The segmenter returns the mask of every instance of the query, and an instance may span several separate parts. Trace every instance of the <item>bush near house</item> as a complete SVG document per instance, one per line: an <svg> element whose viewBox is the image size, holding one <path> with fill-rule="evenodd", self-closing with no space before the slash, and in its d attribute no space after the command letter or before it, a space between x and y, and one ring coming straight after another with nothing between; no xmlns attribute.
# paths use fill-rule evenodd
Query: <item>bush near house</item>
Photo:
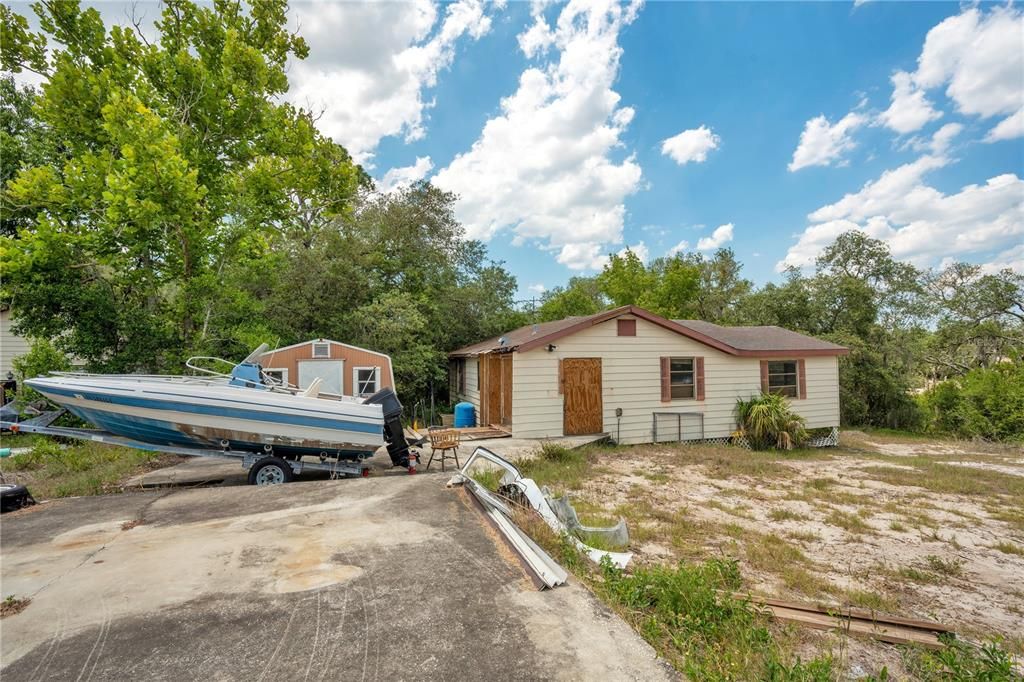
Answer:
<svg viewBox="0 0 1024 682"><path fill-rule="evenodd" d="M741 431L755 450L776 449L790 450L803 444L808 437L804 418L791 411L789 402L783 395L772 393L764 393L749 400L738 400L736 407L738 423Z"/></svg>
<svg viewBox="0 0 1024 682"><path fill-rule="evenodd" d="M928 430L962 437L1017 441L1024 440L1024 361L1019 360L1014 362L1003 362L990 367L975 369L958 378L944 381L921 395L920 403L926 416Z"/></svg>

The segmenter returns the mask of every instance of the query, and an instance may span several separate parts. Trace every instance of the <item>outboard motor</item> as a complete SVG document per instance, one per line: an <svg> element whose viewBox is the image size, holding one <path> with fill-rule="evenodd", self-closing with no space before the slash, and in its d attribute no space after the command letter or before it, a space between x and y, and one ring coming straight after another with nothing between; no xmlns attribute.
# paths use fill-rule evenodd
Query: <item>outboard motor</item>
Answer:
<svg viewBox="0 0 1024 682"><path fill-rule="evenodd" d="M406 440L401 419L403 408L393 389L389 388L384 388L363 400L367 404L379 404L383 407L384 427L384 435L386 446L394 466L409 467L411 458L410 445Z"/></svg>

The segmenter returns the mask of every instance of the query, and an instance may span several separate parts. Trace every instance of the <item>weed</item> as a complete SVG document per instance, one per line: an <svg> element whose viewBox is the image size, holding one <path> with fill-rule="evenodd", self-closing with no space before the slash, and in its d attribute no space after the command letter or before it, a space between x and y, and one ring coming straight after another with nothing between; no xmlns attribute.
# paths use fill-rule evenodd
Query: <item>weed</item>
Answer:
<svg viewBox="0 0 1024 682"><path fill-rule="evenodd" d="M942 575L953 577L961 576L963 572L963 561L959 559L953 559L947 560L935 555L927 555L925 560L931 570Z"/></svg>
<svg viewBox="0 0 1024 682"><path fill-rule="evenodd" d="M757 569L772 572L779 571L787 567L797 565L810 565L809 561L799 548L787 542L777 535L771 534L759 535L751 533L747 540L746 551L746 557L751 566Z"/></svg>
<svg viewBox="0 0 1024 682"><path fill-rule="evenodd" d="M1004 553L1024 556L1024 547L1012 543L1007 541L1002 541L992 546L992 548Z"/></svg>
<svg viewBox="0 0 1024 682"><path fill-rule="evenodd" d="M787 509L774 509L769 514L769 518L773 521L782 522L780 521L795 520L806 520L808 517L797 512Z"/></svg>
<svg viewBox="0 0 1024 682"><path fill-rule="evenodd" d="M931 680L969 680L1006 681L1019 680L1020 676L1014 669L1013 657L1003 647L1001 642L997 640L989 641L980 646L956 639L948 635L939 635L945 646L942 650L930 651L919 649L907 649L903 659L908 672L916 679Z"/></svg>
<svg viewBox="0 0 1024 682"><path fill-rule="evenodd" d="M500 469L481 469L472 472L471 475L476 482L493 492L497 491L505 471Z"/></svg>
<svg viewBox="0 0 1024 682"><path fill-rule="evenodd" d="M842 528L850 533L857 534L872 532L872 528L858 515L848 513L838 510L833 510L825 520L826 523Z"/></svg>
<svg viewBox="0 0 1024 682"><path fill-rule="evenodd" d="M31 601L31 598L20 598L13 595L8 595L0 604L0 618L14 615L25 609Z"/></svg>
<svg viewBox="0 0 1024 682"><path fill-rule="evenodd" d="M821 539L820 535L812 531L794 531L786 534L789 538L800 541L807 542L813 542Z"/></svg>
<svg viewBox="0 0 1024 682"><path fill-rule="evenodd" d="M92 442L84 442L64 447L49 439L37 441L32 450L4 461L5 469L24 472L24 482L29 484L36 499L74 496L95 495L120 491L116 484L149 463L161 457L158 453L104 445Z"/></svg>
<svg viewBox="0 0 1024 682"><path fill-rule="evenodd" d="M899 608L899 604L897 600L890 596L878 591L850 589L845 592L845 599L851 605L875 611L893 613L897 612Z"/></svg>
<svg viewBox="0 0 1024 682"><path fill-rule="evenodd" d="M769 620L746 600L733 598L729 593L739 589L742 582L736 561L710 560L699 564L680 563L677 567L658 566L637 569L630 575L606 561L601 566L602 580L597 589L612 602L640 633L690 679L735 679L738 672L752 679L830 679L836 674L829 656L806 662L787 660L769 627Z"/></svg>
<svg viewBox="0 0 1024 682"><path fill-rule="evenodd" d="M932 573L911 567L901 567L897 573L898 576L915 582L925 584L938 582L938 576Z"/></svg>
<svg viewBox="0 0 1024 682"><path fill-rule="evenodd" d="M905 532L909 529L902 523L898 521L894 520L889 523L889 529L898 532Z"/></svg>

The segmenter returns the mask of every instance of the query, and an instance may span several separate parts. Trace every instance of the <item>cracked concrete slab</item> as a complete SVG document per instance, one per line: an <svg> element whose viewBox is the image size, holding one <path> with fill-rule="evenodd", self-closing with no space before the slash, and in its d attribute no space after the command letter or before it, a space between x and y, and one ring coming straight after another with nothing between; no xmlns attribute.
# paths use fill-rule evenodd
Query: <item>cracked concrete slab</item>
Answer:
<svg viewBox="0 0 1024 682"><path fill-rule="evenodd" d="M364 679L671 679L675 676L646 643L579 584L538 593L516 559L491 530L464 491L446 489L440 476L406 476L287 484L283 486L172 489L52 502L36 510L5 515L1 541L3 594L33 597L26 610L3 620L0 647L4 680L59 678L94 679Z"/></svg>

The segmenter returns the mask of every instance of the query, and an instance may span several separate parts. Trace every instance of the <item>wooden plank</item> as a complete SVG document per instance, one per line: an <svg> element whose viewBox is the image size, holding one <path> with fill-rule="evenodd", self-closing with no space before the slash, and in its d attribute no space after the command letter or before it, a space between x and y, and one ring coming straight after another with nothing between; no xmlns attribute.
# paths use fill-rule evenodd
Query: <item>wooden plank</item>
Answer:
<svg viewBox="0 0 1024 682"><path fill-rule="evenodd" d="M912 644L940 650L944 646L935 633L914 628L871 622L857 618L839 618L825 614L797 609L793 609L777 606L765 605L764 608L770 611L772 616L778 621L792 623L815 629L843 631L895 644Z"/></svg>
<svg viewBox="0 0 1024 682"><path fill-rule="evenodd" d="M751 602L795 610L799 610L829 614L840 614L846 617L852 617L875 622L921 629L942 633L950 633L954 632L953 628L937 622L893 616L869 610L846 606L827 605L819 603L796 602L771 598L734 593L733 596L738 599L749 599Z"/></svg>

